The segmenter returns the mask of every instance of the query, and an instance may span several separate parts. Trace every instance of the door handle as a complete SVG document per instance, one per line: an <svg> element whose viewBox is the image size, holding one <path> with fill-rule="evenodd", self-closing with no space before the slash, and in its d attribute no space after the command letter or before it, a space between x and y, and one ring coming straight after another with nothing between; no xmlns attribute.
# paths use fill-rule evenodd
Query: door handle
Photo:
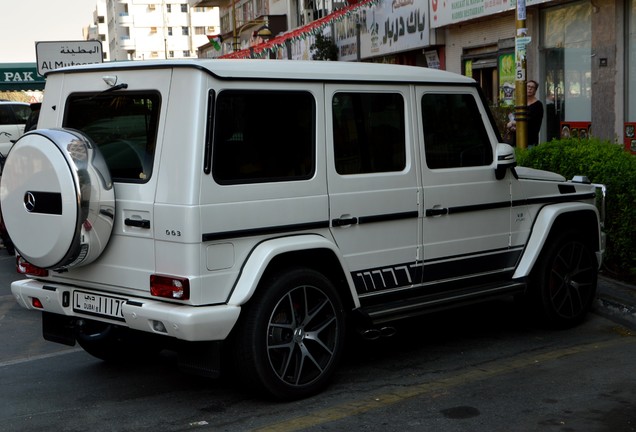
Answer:
<svg viewBox="0 0 636 432"><path fill-rule="evenodd" d="M358 218L354 217L341 217L343 218L333 219L332 222L332 226L334 227L338 227L356 224L358 223Z"/></svg>
<svg viewBox="0 0 636 432"><path fill-rule="evenodd" d="M448 208L436 207L430 209L426 209L425 215L428 217L438 216L447 215L448 213Z"/></svg>
<svg viewBox="0 0 636 432"><path fill-rule="evenodd" d="M126 226L136 227L139 228L150 229L150 221L145 219L136 219L126 218L124 222Z"/></svg>

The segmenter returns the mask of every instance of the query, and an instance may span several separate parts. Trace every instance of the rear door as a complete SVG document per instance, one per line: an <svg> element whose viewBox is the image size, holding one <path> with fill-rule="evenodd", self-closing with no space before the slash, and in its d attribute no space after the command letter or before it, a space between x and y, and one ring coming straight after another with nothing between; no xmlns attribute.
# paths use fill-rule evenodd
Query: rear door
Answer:
<svg viewBox="0 0 636 432"><path fill-rule="evenodd" d="M373 88L342 84L326 86L328 182L331 233L344 256L363 306L372 307L387 303L388 299L399 297L403 291L419 283L421 276L418 260L419 239L417 173L416 155L411 145L413 141L411 119L408 115L409 86L378 86Z"/></svg>
<svg viewBox="0 0 636 432"><path fill-rule="evenodd" d="M114 183L116 204L113 231L107 247L101 257L89 267L76 269L56 276L60 278L108 284L108 290L134 289L149 292L149 274L156 270L154 237L155 221L153 208L157 189L159 156L161 152L172 77L172 69L130 69L74 74L53 74L47 81L47 95L40 114L39 127L48 128L61 126L79 130L92 139L104 156ZM105 77L114 82L122 88L116 88L106 83Z"/></svg>

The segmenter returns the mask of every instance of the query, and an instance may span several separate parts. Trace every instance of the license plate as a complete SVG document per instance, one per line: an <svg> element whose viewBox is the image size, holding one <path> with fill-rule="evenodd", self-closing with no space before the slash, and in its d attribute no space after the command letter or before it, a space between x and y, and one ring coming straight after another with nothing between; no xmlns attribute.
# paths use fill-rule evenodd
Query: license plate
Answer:
<svg viewBox="0 0 636 432"><path fill-rule="evenodd" d="M126 299L100 295L79 291L74 291L73 310L76 312L123 321L124 319L122 308L123 304L127 301Z"/></svg>

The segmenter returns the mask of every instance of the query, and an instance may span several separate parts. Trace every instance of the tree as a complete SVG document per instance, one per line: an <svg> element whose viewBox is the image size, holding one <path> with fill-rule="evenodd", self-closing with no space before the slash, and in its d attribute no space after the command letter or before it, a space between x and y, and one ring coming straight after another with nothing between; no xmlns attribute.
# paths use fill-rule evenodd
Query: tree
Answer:
<svg viewBox="0 0 636 432"><path fill-rule="evenodd" d="M333 42L331 38L325 36L321 33L317 33L315 36L315 42L311 45L311 49L314 50L312 57L313 60L317 60L338 61L338 49L337 45Z"/></svg>

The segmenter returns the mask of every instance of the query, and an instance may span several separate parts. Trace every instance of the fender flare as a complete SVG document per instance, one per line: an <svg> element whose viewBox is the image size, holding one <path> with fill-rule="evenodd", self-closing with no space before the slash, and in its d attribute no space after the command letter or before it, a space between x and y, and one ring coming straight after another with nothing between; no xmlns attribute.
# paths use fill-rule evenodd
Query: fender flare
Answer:
<svg viewBox="0 0 636 432"><path fill-rule="evenodd" d="M335 244L324 237L314 234L307 234L267 240L257 245L252 251L242 268L237 281L228 300L227 304L240 306L246 303L253 295L262 277L272 260L283 253L321 249L326 249L333 252L341 267L347 282L351 298L356 308L360 306L351 275L339 250Z"/></svg>
<svg viewBox="0 0 636 432"><path fill-rule="evenodd" d="M580 202L573 202L571 203L566 203L550 205L542 208L537 216L522 256L513 276L513 279L522 278L528 276L532 270L546 242L554 224L558 217L568 213L577 212L593 212L597 221L599 220L599 216L598 209L593 205ZM602 246L600 228L598 228L598 240L599 250ZM600 255L597 253L599 260L600 267Z"/></svg>

